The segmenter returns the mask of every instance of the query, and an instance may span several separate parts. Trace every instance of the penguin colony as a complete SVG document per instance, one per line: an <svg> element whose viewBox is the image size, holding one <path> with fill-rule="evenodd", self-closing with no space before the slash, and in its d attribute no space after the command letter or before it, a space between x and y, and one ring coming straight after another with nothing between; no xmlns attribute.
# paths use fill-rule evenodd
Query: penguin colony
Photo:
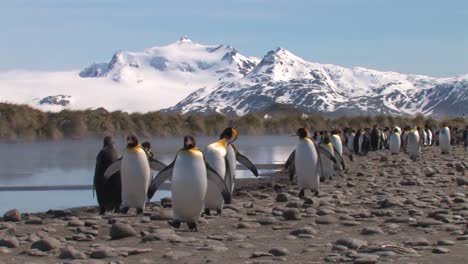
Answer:
<svg viewBox="0 0 468 264"><path fill-rule="evenodd" d="M219 215L222 211L224 204L230 204L235 189L236 171L236 162L241 163L255 175L259 175L256 167L248 158L239 152L233 143L238 139L238 132L235 128L227 127L220 135L219 140L207 145L202 151L197 146L195 137L189 135L184 137L182 148L177 151L173 161L168 165L161 162L154 155L149 142L139 143L138 137L132 134L126 138L126 147L121 157L117 152L112 138L108 136L104 138L103 147L97 155L94 179L94 183L100 214L110 212L126 214L132 208L136 210L137 215L142 214L147 204L165 181L171 180L172 205L173 215L168 224L177 229L185 222L190 231L198 231L198 220L202 214L209 215L214 211ZM366 155L371 151L388 149L389 155L408 154L413 161L419 161L422 146L439 146L441 154L449 154L452 141L450 128L445 124L437 133L427 127L405 127L403 130L399 127L381 129L377 127L354 130L350 129L314 132L312 136L307 128L299 128L293 136L297 138L297 145L285 163L291 182L295 179L299 189L299 196L303 197L308 191L318 195L320 191L320 182L333 179L338 172L346 170L344 156L352 162L354 155ZM151 170L159 171L155 177L151 177Z"/></svg>

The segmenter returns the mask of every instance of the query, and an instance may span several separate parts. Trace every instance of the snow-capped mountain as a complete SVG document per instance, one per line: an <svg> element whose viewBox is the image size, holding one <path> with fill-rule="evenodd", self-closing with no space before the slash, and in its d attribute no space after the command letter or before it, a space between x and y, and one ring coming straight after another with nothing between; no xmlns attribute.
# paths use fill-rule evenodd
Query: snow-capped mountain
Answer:
<svg viewBox="0 0 468 264"><path fill-rule="evenodd" d="M303 60L285 49L279 48L267 53L265 57L245 76L234 81L222 83L208 91L204 88L197 90L173 107L164 111L171 112L198 112L207 113L216 112L226 114L243 115L247 113L261 111L277 104L290 105L305 112L317 112L329 115L350 115L387 113L388 114L418 114L459 115L468 113L468 75L451 78L443 78L439 79L420 75L408 75L392 72L383 72L360 67L346 68L334 65L314 63Z"/></svg>
<svg viewBox="0 0 468 264"><path fill-rule="evenodd" d="M91 77L108 77L117 82L125 81L130 82L144 82L147 77L153 75L165 75L160 77L178 79L182 81L190 81L190 79L198 79L202 83L230 81L244 77L258 63L259 59L246 57L237 52L232 46L219 45L213 46L200 44L192 42L187 36L184 36L176 42L166 46L160 47L153 47L141 52L137 52L119 51L115 53L109 63L102 63L94 64L81 71L79 75L84 78Z"/></svg>
<svg viewBox="0 0 468 264"><path fill-rule="evenodd" d="M304 113L320 113L328 115L351 115L387 113L391 114L460 115L468 113L468 75L449 78L436 78L418 75L410 75L366 69L361 67L347 68L334 65L309 62L282 48L270 51L261 59L244 56L228 45L201 45L184 36L172 44L150 48L140 52L118 51L111 58L109 62L93 64L80 71L54 72L39 72L17 71L0 72L0 101L27 104L48 111L59 111L65 109L93 109L102 107L109 111L146 112L160 110L167 112L196 113L217 113L242 115L253 112L266 112L293 107Z"/></svg>

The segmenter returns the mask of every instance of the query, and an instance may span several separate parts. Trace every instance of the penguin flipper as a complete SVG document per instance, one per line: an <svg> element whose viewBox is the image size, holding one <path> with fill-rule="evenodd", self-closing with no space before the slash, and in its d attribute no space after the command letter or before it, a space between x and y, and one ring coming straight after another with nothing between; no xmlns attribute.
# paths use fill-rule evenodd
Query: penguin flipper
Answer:
<svg viewBox="0 0 468 264"><path fill-rule="evenodd" d="M236 159L236 160L246 167L247 168L257 177L259 176L259 174L257 169L255 166L249 159L239 152L238 151L232 143L231 145L235 151Z"/></svg>
<svg viewBox="0 0 468 264"><path fill-rule="evenodd" d="M229 191L232 197L233 188L235 179L234 179L233 175L230 170L230 168L227 157L226 155L225 160L225 168L226 166L225 172L226 170L224 180Z"/></svg>
<svg viewBox="0 0 468 264"><path fill-rule="evenodd" d="M231 194L230 189L226 184L224 180L205 160L205 164L207 173L207 179L216 185L219 189L220 190L224 200L226 204L230 204L231 202Z"/></svg>
<svg viewBox="0 0 468 264"><path fill-rule="evenodd" d="M120 171L122 162L122 158L118 158L120 159L115 160L106 170L104 173L104 177L106 181L110 179L112 175L113 175L117 172Z"/></svg>
<svg viewBox="0 0 468 264"><path fill-rule="evenodd" d="M172 175L175 163L175 159L173 162L161 170L153 179L148 189L147 194L148 202L152 198L158 189L164 182L172 177Z"/></svg>
<svg viewBox="0 0 468 264"><path fill-rule="evenodd" d="M293 164L293 162L295 158L295 151L297 150L294 150L289 156L285 164L285 168L288 169L291 164Z"/></svg>
<svg viewBox="0 0 468 264"><path fill-rule="evenodd" d="M333 161L335 163L337 163L337 159L326 149L319 145L318 147L319 153Z"/></svg>
<svg viewBox="0 0 468 264"><path fill-rule="evenodd" d="M295 149L290 155L287 160L285 164L285 168L289 169L288 170L289 176L290 181L292 181L294 177L295 173L295 162L294 164L295 156Z"/></svg>
<svg viewBox="0 0 468 264"><path fill-rule="evenodd" d="M345 169L345 164L343 158L340 154L335 147L333 147L334 151L334 156L337 161L336 163L340 164L343 170Z"/></svg>
<svg viewBox="0 0 468 264"><path fill-rule="evenodd" d="M148 158L150 159L148 159L150 167L152 170L159 171L163 170L167 165L160 161L151 157Z"/></svg>

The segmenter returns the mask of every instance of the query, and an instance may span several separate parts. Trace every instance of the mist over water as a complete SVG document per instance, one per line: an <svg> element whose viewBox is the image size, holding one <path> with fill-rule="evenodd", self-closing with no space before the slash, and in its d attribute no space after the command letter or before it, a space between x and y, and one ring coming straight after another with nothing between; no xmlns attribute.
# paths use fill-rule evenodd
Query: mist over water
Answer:
<svg viewBox="0 0 468 264"><path fill-rule="evenodd" d="M102 139L87 139L83 140L71 140L54 142L50 141L44 142L20 143L14 144L0 143L0 186L42 186L65 185L92 185L93 180L96 156L102 146ZM93 198L92 190L79 190L77 191L0 191L0 215L10 209L17 208L24 212L32 212L45 211L49 209L62 209L80 206L97 205L96 198ZM256 164L273 163L280 163L285 161L296 144L296 138L288 136L242 136L234 143L238 150ZM176 153L183 145L183 138L152 138L148 140L152 145L153 150L158 159L168 164L174 159ZM200 149L219 138L214 137L197 137L197 144ZM116 149L121 153L125 146L124 137L115 139ZM170 191L158 191L153 199L155 201L170 195ZM238 178L254 177L250 171L237 171Z"/></svg>

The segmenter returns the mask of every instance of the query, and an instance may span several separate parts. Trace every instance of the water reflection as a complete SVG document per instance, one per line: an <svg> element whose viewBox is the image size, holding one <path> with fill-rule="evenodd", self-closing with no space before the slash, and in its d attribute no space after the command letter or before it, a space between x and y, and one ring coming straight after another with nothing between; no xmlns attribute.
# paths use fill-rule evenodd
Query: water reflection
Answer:
<svg viewBox="0 0 468 264"><path fill-rule="evenodd" d="M92 184L96 156L102 145L101 139L88 139L79 141L45 142L10 144L0 143L0 186L67 185L83 185ZM0 213L7 209L16 208L31 212L44 210L97 204L90 191L58 191L48 192L32 191L30 192L0 192ZM255 163L277 163L284 162L294 147L297 139L287 136L241 136L235 143L238 150L249 158ZM168 164L173 160L176 153L182 146L182 138L154 138L149 140L158 159ZM198 146L202 149L208 144L218 139L214 137L197 137ZM121 138L116 140L116 147L119 151L124 149L124 142ZM249 171L237 171L238 177L253 177Z"/></svg>

